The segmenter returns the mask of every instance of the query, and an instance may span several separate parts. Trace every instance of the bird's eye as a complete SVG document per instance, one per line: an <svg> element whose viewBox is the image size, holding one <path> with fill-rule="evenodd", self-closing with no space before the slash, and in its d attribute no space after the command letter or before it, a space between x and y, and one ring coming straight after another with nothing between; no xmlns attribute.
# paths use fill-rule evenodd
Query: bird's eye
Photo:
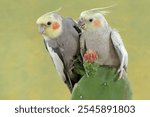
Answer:
<svg viewBox="0 0 150 117"><path fill-rule="evenodd" d="M92 17L90 20L89 18L89 22L92 22L93 21Z"/></svg>
<svg viewBox="0 0 150 117"><path fill-rule="evenodd" d="M47 25L51 25L51 22L47 22Z"/></svg>

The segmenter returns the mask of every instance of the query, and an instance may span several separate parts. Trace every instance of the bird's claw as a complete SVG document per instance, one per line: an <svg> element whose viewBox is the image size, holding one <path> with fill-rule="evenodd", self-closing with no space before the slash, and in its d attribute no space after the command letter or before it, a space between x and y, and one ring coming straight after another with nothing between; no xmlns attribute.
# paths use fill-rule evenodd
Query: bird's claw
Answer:
<svg viewBox="0 0 150 117"><path fill-rule="evenodd" d="M123 76L124 71L125 73L125 69L124 68L120 68L117 70L118 76L119 74L118 80L125 78Z"/></svg>

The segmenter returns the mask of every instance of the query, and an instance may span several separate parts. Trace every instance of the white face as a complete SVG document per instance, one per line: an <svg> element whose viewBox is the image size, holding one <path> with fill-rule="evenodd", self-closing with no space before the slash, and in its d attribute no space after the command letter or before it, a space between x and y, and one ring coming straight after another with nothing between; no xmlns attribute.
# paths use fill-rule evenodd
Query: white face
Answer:
<svg viewBox="0 0 150 117"><path fill-rule="evenodd" d="M59 15L55 14L46 14L42 16L37 20L37 24L39 25L39 30L41 34L45 37L47 37L51 39L54 39L59 36L62 32L62 19Z"/></svg>
<svg viewBox="0 0 150 117"><path fill-rule="evenodd" d="M108 25L106 20L102 14L98 13L92 13L94 14L90 13L84 12L82 13L81 13L79 21L79 25L80 25L82 29L87 31L100 29L106 26L107 25Z"/></svg>

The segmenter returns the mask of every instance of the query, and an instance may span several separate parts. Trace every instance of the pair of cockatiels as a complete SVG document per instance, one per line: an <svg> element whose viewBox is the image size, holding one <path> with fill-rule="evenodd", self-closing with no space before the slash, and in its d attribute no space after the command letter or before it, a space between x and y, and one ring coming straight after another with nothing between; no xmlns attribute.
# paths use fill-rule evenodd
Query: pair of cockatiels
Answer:
<svg viewBox="0 0 150 117"><path fill-rule="evenodd" d="M109 66L114 67L118 69L119 76L117 77L122 78L123 74L126 73L126 70L128 62L128 55L121 38L119 34L116 30L111 28L108 24L100 8L96 9L93 9L84 11L80 14L80 18L77 24L73 19L69 18L64 18L59 15L58 15L57 11L55 11L45 14L38 19L36 23L38 24L38 27L40 32L44 38L44 42L47 49L51 56L57 71L60 76L67 85L70 91L72 91L74 84L78 82L81 76L78 75L81 75L75 72L74 71L74 67L76 63L82 65L82 58L87 49L88 50L94 50L97 54L98 58L97 62L101 65Z"/></svg>

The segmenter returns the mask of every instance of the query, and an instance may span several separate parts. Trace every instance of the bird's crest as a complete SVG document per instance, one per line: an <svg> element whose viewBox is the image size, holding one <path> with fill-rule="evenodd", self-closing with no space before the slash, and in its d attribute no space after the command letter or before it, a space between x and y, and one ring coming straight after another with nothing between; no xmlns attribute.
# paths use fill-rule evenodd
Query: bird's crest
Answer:
<svg viewBox="0 0 150 117"><path fill-rule="evenodd" d="M109 13L111 12L104 10L107 9L108 9L112 7L116 6L116 4L113 4L113 5L105 7L97 8L92 9L83 11L82 14L86 13L90 14L93 13L91 14L96 13L100 13L104 15L108 14Z"/></svg>
<svg viewBox="0 0 150 117"><path fill-rule="evenodd" d="M53 11L49 12L50 13L55 13L59 12L62 8L62 7L59 8Z"/></svg>
<svg viewBox="0 0 150 117"><path fill-rule="evenodd" d="M63 8L62 7L58 8L58 9L47 13L41 16L37 19L36 23L39 24L45 21L42 20L44 19L46 20L46 17L49 17L51 14L56 13L57 13Z"/></svg>

